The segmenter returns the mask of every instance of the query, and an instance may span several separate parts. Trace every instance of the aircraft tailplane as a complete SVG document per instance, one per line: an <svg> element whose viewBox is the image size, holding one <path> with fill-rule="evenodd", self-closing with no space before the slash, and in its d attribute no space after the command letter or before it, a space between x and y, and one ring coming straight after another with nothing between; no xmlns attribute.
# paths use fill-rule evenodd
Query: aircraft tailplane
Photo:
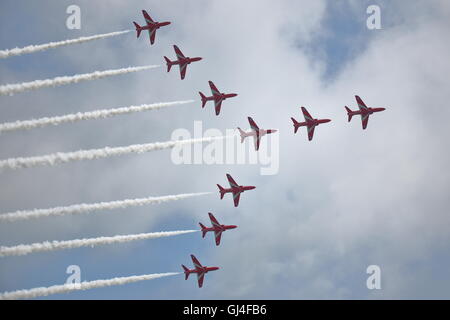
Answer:
<svg viewBox="0 0 450 320"><path fill-rule="evenodd" d="M170 59L165 56L164 55L165 62L166 60L167 68L167 72L171 71L170 70L172 65L172 61L170 61Z"/></svg>
<svg viewBox="0 0 450 320"><path fill-rule="evenodd" d="M189 274L189 270L186 266L182 265L183 271L184 269L185 276L185 280L187 280L189 276L190 272Z"/></svg>
<svg viewBox="0 0 450 320"><path fill-rule="evenodd" d="M202 223L199 223L199 224L201 228L202 234L202 238L204 238L206 234L207 233L206 228Z"/></svg>
<svg viewBox="0 0 450 320"><path fill-rule="evenodd" d="M216 185L218 186L220 193L220 199L223 199L225 193L225 189L223 187L218 184Z"/></svg>
<svg viewBox="0 0 450 320"><path fill-rule="evenodd" d="M299 127L299 122L298 122L293 118L291 117L292 122L293 120L294 129L294 133L297 133L298 129L300 126Z"/></svg>
<svg viewBox="0 0 450 320"><path fill-rule="evenodd" d="M347 111L348 118L348 122L350 122L352 118L353 114L351 109L349 109L346 105L345 107Z"/></svg>
<svg viewBox="0 0 450 320"><path fill-rule="evenodd" d="M202 104L202 108L204 108L207 102L207 99L205 95L201 92L199 92L200 96L201 96Z"/></svg>
<svg viewBox="0 0 450 320"><path fill-rule="evenodd" d="M241 139L241 143L243 143L245 138L245 133L242 129L238 127L237 129L239 130Z"/></svg>
<svg viewBox="0 0 450 320"><path fill-rule="evenodd" d="M133 23L135 26L137 34L137 37L138 39L142 30L142 28L138 23L134 22Z"/></svg>

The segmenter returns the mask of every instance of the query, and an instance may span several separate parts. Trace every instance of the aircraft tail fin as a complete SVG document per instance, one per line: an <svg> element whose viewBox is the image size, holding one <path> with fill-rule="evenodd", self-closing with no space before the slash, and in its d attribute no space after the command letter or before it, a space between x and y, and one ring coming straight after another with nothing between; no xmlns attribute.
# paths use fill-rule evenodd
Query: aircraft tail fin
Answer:
<svg viewBox="0 0 450 320"><path fill-rule="evenodd" d="M223 199L225 193L225 189L223 187L218 184L216 185L218 186L220 193L220 199Z"/></svg>
<svg viewBox="0 0 450 320"><path fill-rule="evenodd" d="M189 272L188 268L186 266L182 265L183 271L184 269L185 276L185 280L187 280L189 276L190 273Z"/></svg>
<svg viewBox="0 0 450 320"><path fill-rule="evenodd" d="M200 96L201 96L202 104L202 108L204 108L207 102L206 97L202 92L199 92Z"/></svg>
<svg viewBox="0 0 450 320"><path fill-rule="evenodd" d="M245 133L242 129L238 127L237 129L239 130L240 135L241 139L241 143L243 143L245 138Z"/></svg>
<svg viewBox="0 0 450 320"><path fill-rule="evenodd" d="M345 108L347 112L348 118L348 122L350 122L352 118L353 114L351 109L349 109L346 105Z"/></svg>
<svg viewBox="0 0 450 320"><path fill-rule="evenodd" d="M299 126L299 122L292 117L291 118L292 122L293 120L294 129L294 133L297 133Z"/></svg>
<svg viewBox="0 0 450 320"><path fill-rule="evenodd" d="M170 61L170 59L165 56L164 55L165 62L166 60L167 68L167 72L171 71L170 70L172 65L172 61Z"/></svg>
<svg viewBox="0 0 450 320"><path fill-rule="evenodd" d="M136 29L137 35L137 37L138 39L142 30L142 27L137 23L133 21L133 23Z"/></svg>
<svg viewBox="0 0 450 320"><path fill-rule="evenodd" d="M204 238L206 234L207 233L206 228L202 223L199 223L199 224L201 228L202 234L202 238Z"/></svg>

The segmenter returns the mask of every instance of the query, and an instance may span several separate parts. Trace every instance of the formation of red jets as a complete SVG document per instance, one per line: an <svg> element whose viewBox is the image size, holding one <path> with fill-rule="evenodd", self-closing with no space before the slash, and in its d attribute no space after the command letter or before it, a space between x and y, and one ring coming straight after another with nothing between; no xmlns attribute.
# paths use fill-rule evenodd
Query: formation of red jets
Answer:
<svg viewBox="0 0 450 320"><path fill-rule="evenodd" d="M298 122L295 118L291 117L294 128L295 135L300 127L306 127L309 141L313 139L315 127L321 124L327 123L331 121L330 119L323 119L313 118L305 107L301 106L301 110L304 118L304 122ZM204 108L208 101L214 101L215 113L218 116L221 110L222 102L229 98L236 97L237 93L224 93L220 92L212 81L208 81L211 92L211 96L206 96L201 92L199 92L202 104L201 107ZM358 111L353 111L345 106L349 123L354 115L361 115L362 128L366 130L370 114L383 111L386 108L374 108L368 107L357 94L355 97L358 107ZM164 55L168 73L173 65L179 65L181 80L185 78L187 66L193 62L202 60L202 57L186 57L178 47L174 45L176 60L172 61ZM226 174L230 188L225 188L217 184L221 200L227 192L232 194L234 205L236 208L239 204L241 193L246 191L255 189L255 186L246 186L237 184L230 174ZM277 130L259 128L254 120L250 117L247 118L250 125L251 131L247 132L238 127L242 144L247 137L254 137L254 142L255 150L259 150L261 136L277 132ZM142 10L146 25L142 26L134 22L138 38L143 30L148 30L151 45L153 45L155 40L156 32L159 28L171 24L171 22L155 22L146 11ZM237 228L235 225L221 225L211 212L209 215L212 227L207 227L199 222L203 239L209 231L214 233L216 246L220 245L221 236L224 231ZM194 269L188 269L186 266L182 265L186 281L191 273L197 274L198 286L202 288L205 274L219 269L219 267L212 267L202 266L198 259L193 255L190 256L194 265Z"/></svg>

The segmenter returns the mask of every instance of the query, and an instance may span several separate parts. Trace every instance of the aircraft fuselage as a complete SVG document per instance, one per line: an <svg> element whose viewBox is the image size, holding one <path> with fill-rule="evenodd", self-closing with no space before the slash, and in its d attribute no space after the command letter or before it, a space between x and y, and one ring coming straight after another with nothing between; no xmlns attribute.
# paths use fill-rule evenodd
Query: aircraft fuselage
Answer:
<svg viewBox="0 0 450 320"><path fill-rule="evenodd" d="M214 271L219 269L219 267L203 267L201 268L189 269L185 272L186 274L186 272L190 274L192 273L205 274L209 272L210 271Z"/></svg>
<svg viewBox="0 0 450 320"><path fill-rule="evenodd" d="M311 120L297 123L299 127L304 126L312 127L313 126L318 126L320 124L327 123L331 121L330 119L313 119Z"/></svg>
<svg viewBox="0 0 450 320"><path fill-rule="evenodd" d="M277 132L277 130L273 129L266 129L268 130L263 129L259 129L258 132L258 133L254 130L247 132L241 133L244 137L248 137L255 136L259 135L259 137L263 137L265 135Z"/></svg>
<svg viewBox="0 0 450 320"><path fill-rule="evenodd" d="M252 190L256 188L255 186L236 186L238 187L225 188L224 193L241 193L245 191Z"/></svg>
<svg viewBox="0 0 450 320"><path fill-rule="evenodd" d="M228 230L237 228L237 226L235 225L221 225L219 226L211 227L207 227L203 229L204 231L208 232L212 231L214 232L219 231L223 231L221 232Z"/></svg>
<svg viewBox="0 0 450 320"><path fill-rule="evenodd" d="M193 58L187 57L183 58L179 58L178 60L172 62L172 64L178 65L191 64L189 63L194 62L202 60L202 58L200 57L195 57Z"/></svg>
<svg viewBox="0 0 450 320"><path fill-rule="evenodd" d="M237 96L237 94L236 93L232 93L224 94L226 93L222 93L218 95L214 95L211 97L215 100L226 100L227 98L231 98Z"/></svg>
<svg viewBox="0 0 450 320"><path fill-rule="evenodd" d="M222 93L218 94L215 94L211 96L207 97L204 98L205 101L214 101L218 102L228 99L226 98L231 98L236 96L239 94L234 93L224 94L226 93Z"/></svg>
<svg viewBox="0 0 450 320"><path fill-rule="evenodd" d="M386 109L381 107L379 108L374 108L366 107L368 108L363 108L359 110L355 111L352 111L353 115L361 115L372 114L376 112L380 112L386 110Z"/></svg>
<svg viewBox="0 0 450 320"><path fill-rule="evenodd" d="M155 23L150 23L146 25L141 27L142 31L143 30L160 29L158 28L171 24L171 22L153 22Z"/></svg>

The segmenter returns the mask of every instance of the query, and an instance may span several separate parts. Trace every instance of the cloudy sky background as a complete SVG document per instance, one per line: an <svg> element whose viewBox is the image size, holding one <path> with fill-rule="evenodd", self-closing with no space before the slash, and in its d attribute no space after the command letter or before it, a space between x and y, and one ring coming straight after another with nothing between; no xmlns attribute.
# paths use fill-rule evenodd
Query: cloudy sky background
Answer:
<svg viewBox="0 0 450 320"><path fill-rule="evenodd" d="M0 5L0 42L3 49L129 29L132 21L143 22L140 10L145 8L156 21L172 21L172 25L158 30L156 44L150 47L145 34L136 40L134 33L104 40L0 60L0 84L6 84L137 65L163 64L163 55L173 58L172 44L177 44L187 56L202 56L204 60L189 66L186 79L181 82L177 68L167 75L166 67L97 81L0 97L0 118L2 122L105 108L174 100L197 99L198 91L208 92L207 80L213 80L222 91L239 93L238 97L224 102L221 115L216 117L210 105L202 110L199 102L164 110L0 135L0 159L57 152L169 140L175 128L193 129L194 120L203 121L203 128L231 129L239 126L247 128L246 116L252 116L261 127L279 128L280 168L278 175L261 176L259 165L173 165L169 150L47 167L2 172L0 182L0 212L178 193L212 191L213 195L159 205L0 225L0 245L134 233L197 228L198 221L208 222L207 212L213 212L222 223L239 225L238 229L224 233L221 246L215 248L211 234L206 240L195 234L147 241L2 258L0 262L0 292L65 283L67 265L80 265L82 281L150 273L179 271L181 263L191 266L189 254L194 253L203 264L221 266L221 270L207 275L204 288L198 289L194 279L185 282L181 276L49 297L47 299L217 299L238 298L297 299L450 298L449 218L448 121L448 75L450 71L448 35L450 27L450 4L446 0L420 1L174 1L57 1L2 1ZM313 142L308 142L304 128L294 136L290 116L301 119L300 106L306 106L313 116L334 120L317 128ZM231 173L239 183L256 185L258 189L242 194L240 207L234 208L228 194L221 202L215 184L226 184L225 173ZM369 106L388 108L370 118L368 129L363 131L358 117L348 124L344 104L355 110L354 94L360 95ZM381 5L383 30L366 29L366 7L372 4ZM65 26L67 5L81 6L82 30L68 30ZM382 290L366 289L366 267L373 264L381 266Z"/></svg>

